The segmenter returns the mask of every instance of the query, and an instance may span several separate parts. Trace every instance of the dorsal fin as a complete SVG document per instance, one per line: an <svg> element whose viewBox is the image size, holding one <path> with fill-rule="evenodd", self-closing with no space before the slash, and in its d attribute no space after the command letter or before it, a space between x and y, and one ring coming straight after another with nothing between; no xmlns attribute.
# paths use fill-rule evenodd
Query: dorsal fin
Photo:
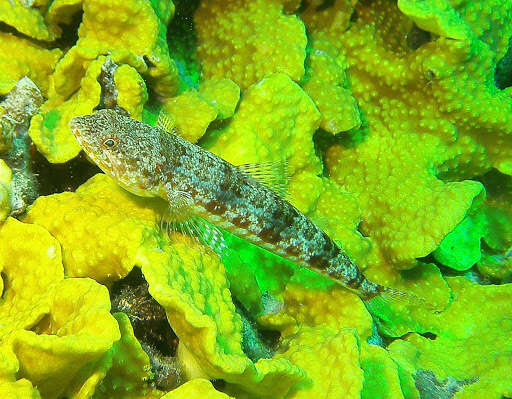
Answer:
<svg viewBox="0 0 512 399"><path fill-rule="evenodd" d="M178 134L176 126L176 123L172 117L172 115L164 108L166 107L162 107L159 112L156 124L156 128L157 127L166 131L173 134Z"/></svg>
<svg viewBox="0 0 512 399"><path fill-rule="evenodd" d="M285 159L277 161L272 161L257 163L249 163L236 166L243 173L254 178L284 198L287 194L286 190L289 179L288 172L288 161Z"/></svg>

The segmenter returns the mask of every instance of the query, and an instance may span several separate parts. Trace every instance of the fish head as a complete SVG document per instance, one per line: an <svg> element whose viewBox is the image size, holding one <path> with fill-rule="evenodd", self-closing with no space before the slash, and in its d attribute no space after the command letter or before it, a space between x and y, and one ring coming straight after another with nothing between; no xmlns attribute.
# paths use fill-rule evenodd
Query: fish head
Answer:
<svg viewBox="0 0 512 399"><path fill-rule="evenodd" d="M105 173L113 178L123 187L134 194L142 196L155 196L151 191L152 181L155 177L155 166L158 156L158 149L160 145L159 131L154 129L150 126L122 115L111 109L102 109L90 115L74 117L70 123L70 127L78 142L90 159L100 167Z"/></svg>

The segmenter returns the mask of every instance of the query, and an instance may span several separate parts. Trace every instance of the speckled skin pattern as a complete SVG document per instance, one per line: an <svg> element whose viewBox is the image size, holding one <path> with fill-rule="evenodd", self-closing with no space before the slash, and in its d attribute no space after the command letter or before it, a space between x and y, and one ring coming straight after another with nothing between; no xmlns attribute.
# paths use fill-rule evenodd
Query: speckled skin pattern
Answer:
<svg viewBox="0 0 512 399"><path fill-rule="evenodd" d="M179 136L121 115L111 110L100 110L94 114L75 118L71 121L70 126L78 141L90 158L106 173L118 181L121 186L138 196L157 196L168 200L173 216L191 212L228 231L276 254L319 272L333 279L366 299L373 297L383 288L366 279L346 253L316 225L292 205L268 188L223 159L183 139Z"/></svg>

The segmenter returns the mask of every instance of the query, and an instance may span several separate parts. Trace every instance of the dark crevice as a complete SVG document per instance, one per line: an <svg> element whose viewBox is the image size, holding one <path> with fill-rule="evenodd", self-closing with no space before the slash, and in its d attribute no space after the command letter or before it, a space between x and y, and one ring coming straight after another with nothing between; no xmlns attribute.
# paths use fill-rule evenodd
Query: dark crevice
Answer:
<svg viewBox="0 0 512 399"><path fill-rule="evenodd" d="M0 272L0 278L2 279L3 283L3 290L1 294L0 299L5 299L6 294L9 288L9 281L6 273L4 272Z"/></svg>
<svg viewBox="0 0 512 399"><path fill-rule="evenodd" d="M62 49L66 51L75 45L78 40L78 29L82 21L83 15L83 10L81 9L74 13L71 18L70 23L66 24L59 24L59 26L62 30L62 34L57 40L53 42L53 45Z"/></svg>
<svg viewBox="0 0 512 399"><path fill-rule="evenodd" d="M78 28L82 20L83 12L81 9L73 15L69 24L58 24L62 31L61 36L52 41L48 41L38 40L20 32L13 27L3 22L0 22L0 32L9 33L14 35L19 38L27 40L38 46L49 49L59 48L65 51L75 45L78 40Z"/></svg>
<svg viewBox="0 0 512 399"><path fill-rule="evenodd" d="M316 7L316 11L318 12L326 10L330 8L334 5L336 1L334 0L324 0L321 4Z"/></svg>
<svg viewBox="0 0 512 399"><path fill-rule="evenodd" d="M350 21L351 23L355 23L357 22L359 18L359 14L358 14L357 10L354 10L352 14L351 13Z"/></svg>
<svg viewBox="0 0 512 399"><path fill-rule="evenodd" d="M68 191L75 191L81 185L94 175L102 172L99 168L91 163L81 154L68 162L61 164L53 164L47 161L46 158L34 149L32 156L34 173L37 179L39 186L39 195L48 195Z"/></svg>
<svg viewBox="0 0 512 399"><path fill-rule="evenodd" d="M143 59L144 63L149 67L147 68L154 68L157 66L145 55L143 55Z"/></svg>
<svg viewBox="0 0 512 399"><path fill-rule="evenodd" d="M134 267L127 276L113 284L110 288L110 294L112 306L111 313L122 312L127 315L133 328L134 335L140 343L143 349L149 356L152 374L151 385L160 389L171 390L183 383L183 376L180 362L177 356L177 351L179 340L169 324L165 310L149 293L149 285L145 279L139 267Z"/></svg>
<svg viewBox="0 0 512 399"><path fill-rule="evenodd" d="M446 266L438 261L432 253L431 253L426 256L417 258L418 261L425 264L434 264L440 271L443 276L452 277L457 277L461 276L466 277L470 274L474 273L478 274L474 276L479 282L484 278L479 273L475 265L469 269L461 271L454 269L450 267ZM409 271L401 271L401 275L406 275ZM419 268L417 267L411 270L419 270Z"/></svg>
<svg viewBox="0 0 512 399"><path fill-rule="evenodd" d="M221 136L225 131L225 130L231 122L233 118L228 118L226 119L218 119L210 123L205 133L199 139L196 143L199 146L207 149L215 144L216 142Z"/></svg>
<svg viewBox="0 0 512 399"><path fill-rule="evenodd" d="M306 0L303 0L297 10L296 9L296 14L299 15L307 9L310 5L310 1Z"/></svg>
<svg viewBox="0 0 512 399"><path fill-rule="evenodd" d="M279 331L260 329L250 313L245 308L234 296L233 299L233 303L235 304L237 312L241 318L243 323L242 338L242 348L245 354L254 362L262 358L271 358L275 352L281 335Z"/></svg>
<svg viewBox="0 0 512 399"><path fill-rule="evenodd" d="M500 196L506 193L512 192L512 176L504 174L493 168L488 172L482 175L473 177L472 180L476 180L480 182L485 186L486 192L489 197L495 198Z"/></svg>
<svg viewBox="0 0 512 399"><path fill-rule="evenodd" d="M19 32L13 27L3 22L0 22L0 32L5 33L15 34L15 35L20 37L29 39L29 37Z"/></svg>
<svg viewBox="0 0 512 399"><path fill-rule="evenodd" d="M507 51L501 60L497 64L495 70L494 76L495 84L498 89L502 90L508 87L512 86L512 36L509 41Z"/></svg>
<svg viewBox="0 0 512 399"><path fill-rule="evenodd" d="M430 340L435 340L437 339L437 335L433 333L429 332L423 332L425 333L420 333L418 334L424 337Z"/></svg>
<svg viewBox="0 0 512 399"><path fill-rule="evenodd" d="M179 92L192 88L197 88L199 85L199 81L201 73L201 69L196 56L197 40L197 34L195 29L193 16L199 4L199 0L178 0L174 2L176 10L174 17L167 28L167 40L169 47L170 56L175 62L177 66L180 79L180 85Z"/></svg>
<svg viewBox="0 0 512 399"><path fill-rule="evenodd" d="M0 21L0 32L7 33L11 34L21 39L27 40L35 45L40 46L44 48L53 48L55 47L54 42L50 42L38 40L20 32L13 27L5 23Z"/></svg>
<svg viewBox="0 0 512 399"><path fill-rule="evenodd" d="M415 50L419 48L423 45L431 41L432 37L431 33L420 28L414 23L413 26L409 32L406 37L406 44L410 49Z"/></svg>
<svg viewBox="0 0 512 399"><path fill-rule="evenodd" d="M129 318L132 324L135 336L141 341L146 343L157 350L165 356L175 356L178 343L178 338L168 323L165 309L150 295L148 290L149 286L144 277L140 268L134 267L127 276L113 284L110 291L112 306L112 312L124 312Z"/></svg>
<svg viewBox="0 0 512 399"><path fill-rule="evenodd" d="M213 379L215 380L211 380L211 382L214 388L219 391L223 391L225 389L226 385L226 381L222 379Z"/></svg>
<svg viewBox="0 0 512 399"><path fill-rule="evenodd" d="M313 138L314 147L316 156L321 160L323 168L322 173L322 177L329 177L329 171L326 165L325 158L326 160L326 152L331 146L340 142L342 135L334 135L320 128L314 133Z"/></svg>
<svg viewBox="0 0 512 399"><path fill-rule="evenodd" d="M52 319L50 314L44 314L42 318L35 323L29 330L36 333L37 334L48 334L51 327L51 321Z"/></svg>
<svg viewBox="0 0 512 399"><path fill-rule="evenodd" d="M367 238L371 236L364 232L368 230L365 228L365 224L366 224L364 220L362 220L364 219L360 220L356 228L358 232L359 232L362 237Z"/></svg>
<svg viewBox="0 0 512 399"><path fill-rule="evenodd" d="M148 73L144 75L144 80L145 82L148 95L148 98L158 100L160 96L155 92L153 88L154 86L155 78L153 77ZM154 68L157 66L145 55L144 54L143 59L144 63L147 65L148 69Z"/></svg>

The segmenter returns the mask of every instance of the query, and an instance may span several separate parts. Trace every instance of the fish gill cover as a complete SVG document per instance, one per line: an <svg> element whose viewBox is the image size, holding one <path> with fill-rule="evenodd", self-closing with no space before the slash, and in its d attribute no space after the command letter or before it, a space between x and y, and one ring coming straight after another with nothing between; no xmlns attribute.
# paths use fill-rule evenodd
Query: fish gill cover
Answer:
<svg viewBox="0 0 512 399"><path fill-rule="evenodd" d="M512 233L512 1L506 0L207 0L199 1L127 0L0 0L0 281L0 398L417 398L512 398ZM163 230L161 220L168 205L162 200L131 195L85 158L69 126L70 119L107 107L154 125L161 108L182 136L236 165L286 160L290 174L286 198L342 245L369 279L423 299L372 308L372 315L356 295L325 278L224 232L228 252L218 256L188 234Z"/></svg>

